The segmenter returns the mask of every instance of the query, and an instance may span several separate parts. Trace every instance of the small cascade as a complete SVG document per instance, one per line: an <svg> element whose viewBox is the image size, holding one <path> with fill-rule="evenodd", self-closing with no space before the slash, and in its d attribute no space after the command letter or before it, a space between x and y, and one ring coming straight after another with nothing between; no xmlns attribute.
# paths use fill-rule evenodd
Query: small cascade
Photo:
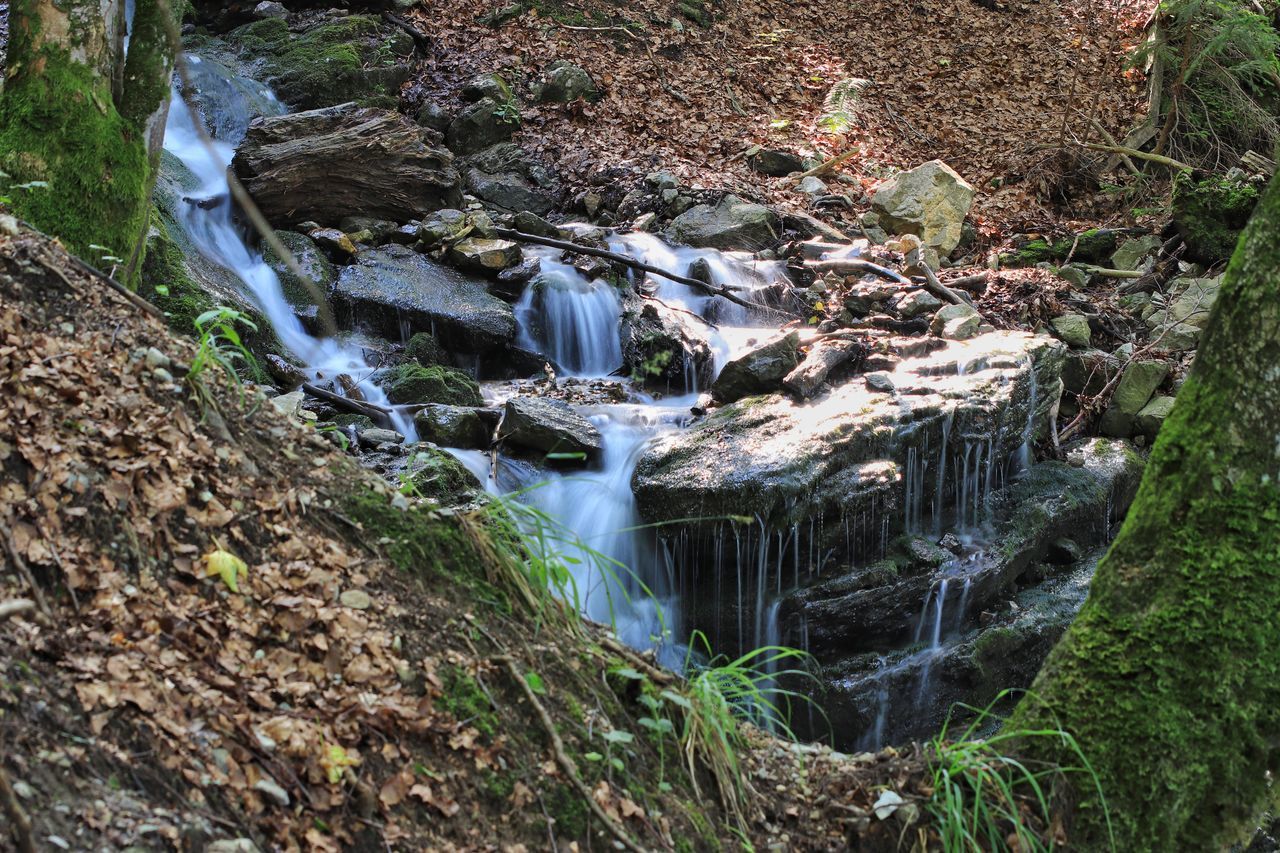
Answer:
<svg viewBox="0 0 1280 853"><path fill-rule="evenodd" d="M883 684L876 689L874 700L874 721L870 728L865 731L856 743L856 749L863 751L872 751L877 750L884 744L884 736L890 710L891 698L889 690ZM881 657L881 666L885 662Z"/></svg>
<svg viewBox="0 0 1280 853"><path fill-rule="evenodd" d="M948 411L943 421L941 429L941 437L935 488L935 497L932 512L933 531L935 535L941 535L944 513L945 485L950 433L954 418L954 409Z"/></svg>
<svg viewBox="0 0 1280 853"><path fill-rule="evenodd" d="M1035 422L1035 418L1038 401L1038 381L1033 360L1029 356L1027 362L1029 381L1029 396L1027 417L1022 436L1022 443L1018 452L1018 473L1024 473L1029 470L1033 462Z"/></svg>
<svg viewBox="0 0 1280 853"><path fill-rule="evenodd" d="M934 603L929 640L929 644L921 671L917 704L924 705L930 697L930 682L932 665L942 650L943 629L948 582L948 578L943 578L937 587L926 599L921 624L917 632L917 643L926 621L931 597Z"/></svg>
<svg viewBox="0 0 1280 853"><path fill-rule="evenodd" d="M609 375L622 367L623 359L618 331L621 304L617 289L604 280L587 278L572 266L561 261L557 250L527 249L526 253L540 261L540 274L526 289L515 307L519 331L518 344L530 350L544 353L561 370L575 376L600 377Z"/></svg>
<svg viewBox="0 0 1280 853"><path fill-rule="evenodd" d="M354 380L365 400L391 410L394 428L411 440L417 438L411 418L393 409L381 389L368 380L372 370L359 349L341 346L336 340L317 338L308 333L285 298L278 278L257 250L250 247L235 220L227 175L234 148L224 140L215 140L212 146L206 145L196 123L199 119L175 90L170 106L164 137L164 149L175 156L201 181L200 196L206 201L188 205L182 225L200 253L210 261L234 273L248 287L248 295L267 318L283 346L302 363L311 380L342 394L337 378L344 375ZM251 117L245 109L237 112L227 107L223 113L241 115L245 127ZM235 121L229 126L239 135L244 129ZM197 56L189 60L199 64Z"/></svg>

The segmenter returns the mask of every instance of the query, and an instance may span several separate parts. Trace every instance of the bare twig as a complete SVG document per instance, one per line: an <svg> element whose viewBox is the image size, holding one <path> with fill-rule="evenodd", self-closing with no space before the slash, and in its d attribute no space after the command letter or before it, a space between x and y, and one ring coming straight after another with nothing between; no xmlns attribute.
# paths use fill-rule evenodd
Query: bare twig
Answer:
<svg viewBox="0 0 1280 853"><path fill-rule="evenodd" d="M35 609L36 606L34 600L23 598L17 598L0 602L0 622L20 613Z"/></svg>
<svg viewBox="0 0 1280 853"><path fill-rule="evenodd" d="M851 149L833 157L813 168L797 175L793 178L797 183L805 177L810 177L821 176L830 172L845 162L858 154L858 149Z"/></svg>
<svg viewBox="0 0 1280 853"><path fill-rule="evenodd" d="M1161 155L1123 146L1098 143L1076 143L1087 149L1118 154L1153 162L1179 171L1194 171L1194 167L1172 158Z"/></svg>
<svg viewBox="0 0 1280 853"><path fill-rule="evenodd" d="M47 619L52 620L52 613L42 591L29 567L18 551L12 535L13 525L13 517L5 517L6 528L3 539L3 543L18 571L30 588L34 600L39 610Z"/></svg>

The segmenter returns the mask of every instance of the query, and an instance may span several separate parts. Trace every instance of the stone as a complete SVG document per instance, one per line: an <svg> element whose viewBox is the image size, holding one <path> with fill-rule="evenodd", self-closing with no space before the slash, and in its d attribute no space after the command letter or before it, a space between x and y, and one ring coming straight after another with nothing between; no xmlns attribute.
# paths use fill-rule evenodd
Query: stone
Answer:
<svg viewBox="0 0 1280 853"><path fill-rule="evenodd" d="M797 187L798 191L814 198L822 197L828 193L828 187L823 181L815 176L807 176L800 181Z"/></svg>
<svg viewBox="0 0 1280 853"><path fill-rule="evenodd" d="M975 189L957 173L940 160L935 160L897 175L880 185L872 197L872 210L880 215L880 227L902 234L910 233L920 237L926 246L932 247L943 257L948 256L961 242L963 223L972 205Z"/></svg>
<svg viewBox="0 0 1280 853"><path fill-rule="evenodd" d="M733 195L727 195L717 205L699 204L682 213L671 223L669 232L676 241L693 246L728 250L737 249L755 251L768 247L777 242L779 236L780 220L776 213L762 205L747 202Z"/></svg>
<svg viewBox="0 0 1280 853"><path fill-rule="evenodd" d="M415 115L415 120L419 125L437 132L443 135L455 118L454 114L442 105L434 102L427 102L420 107Z"/></svg>
<svg viewBox="0 0 1280 853"><path fill-rule="evenodd" d="M1067 314L1050 319L1050 325L1055 335L1073 348L1086 349L1091 346L1091 331L1088 318L1078 314Z"/></svg>
<svg viewBox="0 0 1280 853"><path fill-rule="evenodd" d="M339 602L346 607L357 610L368 610L372 605L372 600L369 594L363 590L359 589L349 589L342 592L339 597Z"/></svg>
<svg viewBox="0 0 1280 853"><path fill-rule="evenodd" d="M461 239L473 229L467 216L463 211L455 209L443 209L434 212L423 218L418 228L417 236L425 248L429 249Z"/></svg>
<svg viewBox="0 0 1280 853"><path fill-rule="evenodd" d="M205 847L206 853L260 853L260 849L251 839L245 838L223 839L212 841Z"/></svg>
<svg viewBox="0 0 1280 853"><path fill-rule="evenodd" d="M1117 248L1112 256L1111 263L1112 268L1120 270L1133 271L1146 270L1149 266L1148 262L1162 245L1159 236L1154 234L1149 234L1123 241Z"/></svg>
<svg viewBox="0 0 1280 853"><path fill-rule="evenodd" d="M623 366L633 380L657 389L685 390L690 376L695 377L698 387L707 387L714 377L714 355L708 338L700 327L683 321L679 314L654 301L640 299L628 291L625 298L620 335Z"/></svg>
<svg viewBox="0 0 1280 853"><path fill-rule="evenodd" d="M407 363L375 373L374 380L383 387L391 403L398 404L441 403L453 405L479 407L483 402L478 385L470 376L456 369L437 365L428 367Z"/></svg>
<svg viewBox="0 0 1280 853"><path fill-rule="evenodd" d="M399 227L397 222L373 217L358 215L344 217L339 223L339 228L356 239L355 234L367 235L366 239L358 240L358 242L370 242L380 244L386 242Z"/></svg>
<svg viewBox="0 0 1280 853"><path fill-rule="evenodd" d="M291 418L298 417L302 404L305 399L304 391L298 390L271 398L270 401L273 407L279 412L287 417Z"/></svg>
<svg viewBox="0 0 1280 853"><path fill-rule="evenodd" d="M599 89L590 75L585 69L564 60L556 60L547 67L545 81L537 89L537 100L546 103L569 103L580 98L590 101L598 100L600 96Z"/></svg>
<svg viewBox="0 0 1280 853"><path fill-rule="evenodd" d="M439 448L420 444L410 458L406 469L407 483L417 496L434 500L446 506L454 506L469 501L477 493L484 490L478 478L453 455Z"/></svg>
<svg viewBox="0 0 1280 853"><path fill-rule="evenodd" d="M903 319L913 319L922 315L934 313L944 305L944 301L922 289L899 294L893 306L893 310Z"/></svg>
<svg viewBox="0 0 1280 853"><path fill-rule="evenodd" d="M883 371L874 371L863 375L868 388L877 391L887 393L892 393L897 389L890 373Z"/></svg>
<svg viewBox="0 0 1280 853"><path fill-rule="evenodd" d="M338 260L345 261L356 255L359 250L355 243L347 234L336 228L316 228L311 230L305 235L329 256Z"/></svg>
<svg viewBox="0 0 1280 853"><path fill-rule="evenodd" d="M779 390L781 382L799 363L799 335L794 331L759 346L731 361L724 366L711 388L712 399L721 404L732 403L746 396Z"/></svg>
<svg viewBox="0 0 1280 853"><path fill-rule="evenodd" d="M555 456L547 461L559 463L593 463L598 461L603 451L602 438L597 428L565 402L551 398L517 397L508 401L505 405L499 438L503 442Z"/></svg>
<svg viewBox="0 0 1280 853"><path fill-rule="evenodd" d="M1098 395L1120 369L1121 362L1119 358L1102 350L1094 349L1073 349L1067 353L1062 372L1064 391L1071 394L1093 396Z"/></svg>
<svg viewBox="0 0 1280 853"><path fill-rule="evenodd" d="M975 309L967 304L947 304L935 314L930 324L930 332L937 336L953 340L965 340L977 334L982 318Z"/></svg>
<svg viewBox="0 0 1280 853"><path fill-rule="evenodd" d="M359 215L400 222L419 218L432 211L461 204L461 177L448 150L431 145L425 130L395 111L361 107L354 103L294 114L255 119L250 125L231 165L268 220L282 225L310 220L333 224L348 216Z"/></svg>
<svg viewBox="0 0 1280 853"><path fill-rule="evenodd" d="M677 189L679 186L679 180L671 173L667 171L656 171L645 176L644 181L645 185L656 191L661 191L669 189Z"/></svg>
<svg viewBox="0 0 1280 853"><path fill-rule="evenodd" d="M317 296L327 300L329 291L337 277L336 268L322 252L316 242L307 235L292 231L276 231L276 236L290 253L302 275L298 275L269 244L263 246L263 261L276 273L286 300L298 310L317 306Z"/></svg>
<svg viewBox="0 0 1280 853"><path fill-rule="evenodd" d="M461 97L468 102L475 102L488 97L499 104L511 102L514 98L512 88L500 74L490 72L478 75L470 79L460 90Z"/></svg>
<svg viewBox="0 0 1280 853"><path fill-rule="evenodd" d="M491 425L482 417L479 409L443 404L428 404L415 414L415 426L421 439L446 447L465 449L487 449L492 435Z"/></svg>
<svg viewBox="0 0 1280 853"><path fill-rule="evenodd" d="M513 212L529 211L538 214L545 214L555 207L554 197L527 177L514 172L487 173L474 168L467 171L466 182L468 190L477 197L502 210Z"/></svg>
<svg viewBox="0 0 1280 853"><path fill-rule="evenodd" d="M405 347L405 352L408 357L422 366L428 366L448 363L448 353L440 344L433 334L425 332L420 332L411 336Z"/></svg>
<svg viewBox="0 0 1280 853"><path fill-rule="evenodd" d="M565 235L560 229L532 211L524 210L516 213L512 220L515 230L528 234L556 239L563 239Z"/></svg>
<svg viewBox="0 0 1280 853"><path fill-rule="evenodd" d="M506 268L518 265L522 258L522 251L519 244L509 240L468 237L452 245L449 250L449 257L460 268L481 273L493 277Z"/></svg>
<svg viewBox="0 0 1280 853"><path fill-rule="evenodd" d="M791 174L804 171L803 161L799 156L784 150L762 148L747 158L748 165L755 171L768 177L784 177Z"/></svg>
<svg viewBox="0 0 1280 853"><path fill-rule="evenodd" d="M383 428L373 427L358 431L358 441L363 446L375 449L385 444L398 445L404 443L404 436L393 430Z"/></svg>
<svg viewBox="0 0 1280 853"><path fill-rule="evenodd" d="M1172 196L1172 223L1187 246L1186 259L1207 264L1212 264L1229 258L1235 250L1239 235L1247 223L1259 197L1259 188L1255 184L1222 176L1210 176L1198 181L1191 173L1182 172L1174 178Z"/></svg>
<svg viewBox="0 0 1280 853"><path fill-rule="evenodd" d="M1059 277L1066 281L1074 287L1078 289L1086 286L1089 280L1089 273L1082 268L1074 265L1066 265L1058 268L1057 273Z"/></svg>
<svg viewBox="0 0 1280 853"><path fill-rule="evenodd" d="M271 779L265 777L258 780L253 786L253 790L262 794L268 799L280 807L287 808L290 803L290 798L286 790Z"/></svg>
<svg viewBox="0 0 1280 853"><path fill-rule="evenodd" d="M446 133L446 141L449 148L460 154L472 154L497 143L510 139L519 126L518 121L508 120L502 104L486 96L464 110L450 124Z"/></svg>
<svg viewBox="0 0 1280 853"><path fill-rule="evenodd" d="M900 288L897 284L874 278L868 278L854 284L844 294L844 306L855 315L862 316L877 310L900 293ZM938 305L942 304L939 299Z"/></svg>
<svg viewBox="0 0 1280 853"><path fill-rule="evenodd" d="M1099 422L1099 432L1110 437L1125 438L1133 435L1137 416L1145 407L1156 389L1165 379L1169 371L1169 363L1161 361L1135 361L1129 363L1116 387L1110 405Z"/></svg>
<svg viewBox="0 0 1280 853"><path fill-rule="evenodd" d="M484 282L432 261L406 247L389 245L363 252L354 264L343 269L333 291L334 309L340 323L354 324L357 320L361 327L393 340L422 331L431 332L449 352L481 353L505 347L515 336L516 326L513 310L509 304L489 293Z"/></svg>
<svg viewBox="0 0 1280 853"><path fill-rule="evenodd" d="M256 5L253 9L253 16L258 19L279 18L287 17L288 12L282 3L271 0L265 0Z"/></svg>
<svg viewBox="0 0 1280 853"><path fill-rule="evenodd" d="M1176 398L1169 396L1155 396L1136 415L1134 421L1135 430L1146 437L1150 442L1155 439L1164 422L1172 412Z"/></svg>

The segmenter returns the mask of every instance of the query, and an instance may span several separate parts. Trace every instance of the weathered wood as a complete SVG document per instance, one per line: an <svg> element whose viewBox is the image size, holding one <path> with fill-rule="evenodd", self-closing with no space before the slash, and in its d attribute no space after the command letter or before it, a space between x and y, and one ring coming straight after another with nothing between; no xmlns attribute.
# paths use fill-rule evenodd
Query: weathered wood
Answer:
<svg viewBox="0 0 1280 853"><path fill-rule="evenodd" d="M390 426L390 410L383 407L365 402L353 400L313 384L304 382L301 387L304 392L331 405L335 408L345 411L369 417L381 426Z"/></svg>
<svg viewBox="0 0 1280 853"><path fill-rule="evenodd" d="M233 161L233 171L256 201L265 218L277 225L312 220L325 224L338 222L346 216L361 215L402 222L417 219L436 209L461 203L461 179L449 150L428 145L425 130L397 112L348 104L253 121Z"/></svg>
<svg viewBox="0 0 1280 853"><path fill-rule="evenodd" d="M783 379L782 384L785 390L804 400L813 396L832 370L850 361L864 357L866 353L866 346L860 342L834 338L819 341L811 347L805 359Z"/></svg>

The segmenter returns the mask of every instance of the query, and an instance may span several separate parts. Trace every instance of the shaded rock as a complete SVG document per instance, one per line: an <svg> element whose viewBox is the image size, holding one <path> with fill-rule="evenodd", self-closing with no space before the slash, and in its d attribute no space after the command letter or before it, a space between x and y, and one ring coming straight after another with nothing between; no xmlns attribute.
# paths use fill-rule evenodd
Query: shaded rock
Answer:
<svg viewBox="0 0 1280 853"><path fill-rule="evenodd" d="M1043 263L1053 263L1065 261L1068 257L1077 262L1105 264L1117 248L1120 232L1115 229L1091 229L1055 240L1036 235L1023 235L1015 240L1016 250L999 256L1001 266L1016 267L1034 266Z"/></svg>
<svg viewBox="0 0 1280 853"><path fill-rule="evenodd" d="M719 403L731 403L749 395L764 393L778 390L784 377L799 365L799 335L794 331L754 349L735 359L724 366L711 389L712 398Z"/></svg>
<svg viewBox="0 0 1280 853"><path fill-rule="evenodd" d="M859 317L880 309L891 299L900 294L900 288L896 284L873 278L868 278L854 284L846 292L844 298L844 304L847 309ZM938 304L942 304L939 299Z"/></svg>
<svg viewBox="0 0 1280 853"><path fill-rule="evenodd" d="M1059 268L1057 271L1058 276L1069 283L1076 288L1081 288L1087 285L1089 278L1089 273L1082 268L1074 265L1067 265Z"/></svg>
<svg viewBox="0 0 1280 853"><path fill-rule="evenodd" d="M1154 440L1163 424L1172 412L1176 398L1169 396L1154 396L1136 415L1134 421L1135 431L1140 434L1146 436L1148 440Z"/></svg>
<svg viewBox="0 0 1280 853"><path fill-rule="evenodd" d="M460 91L461 98L469 102L475 102L488 97L497 103L506 103L514 100L514 94L511 87L500 74L490 72L478 75L464 84Z"/></svg>
<svg viewBox="0 0 1280 853"><path fill-rule="evenodd" d="M343 269L334 288L334 308L340 320L365 327L389 339L401 339L404 333L432 332L447 350L476 353L503 347L514 338L516 327L514 313L509 304L491 295L483 282L432 261L405 247L390 245L362 253L356 263Z"/></svg>
<svg viewBox="0 0 1280 853"><path fill-rule="evenodd" d="M875 371L864 374L864 379L868 387L873 390L888 393L893 393L896 387L891 374L884 371Z"/></svg>
<svg viewBox="0 0 1280 853"><path fill-rule="evenodd" d="M359 239L358 242L369 242L377 244L387 242L399 227L398 222L367 216L354 215L345 217L339 222L339 228L346 233L356 239L356 235L367 235L367 239Z"/></svg>
<svg viewBox="0 0 1280 853"><path fill-rule="evenodd" d="M408 357L423 366L428 366L448 363L448 353L440 344L433 334L425 332L420 332L411 336L405 347L405 352Z"/></svg>
<svg viewBox="0 0 1280 853"><path fill-rule="evenodd" d="M682 213L670 224L670 235L677 241L693 246L728 250L732 249L759 250L776 243L779 235L780 221L777 215L767 207L745 201L733 195L727 195L717 205L699 204Z"/></svg>
<svg viewBox="0 0 1280 853"><path fill-rule="evenodd" d="M628 298L624 306L620 333L623 365L633 379L651 386L689 390L688 383L692 378L700 388L711 382L714 358L708 338L698 326L686 325L676 313L654 302Z"/></svg>
<svg viewBox="0 0 1280 853"><path fill-rule="evenodd" d="M358 430L357 435L359 443L363 446L370 448L377 448L385 444L398 445L404 443L404 436L393 430L374 427Z"/></svg>
<svg viewBox="0 0 1280 853"><path fill-rule="evenodd" d="M415 120L419 125L444 135L455 117L452 112L440 104L433 102L427 102L420 107L415 115Z"/></svg>
<svg viewBox="0 0 1280 853"><path fill-rule="evenodd" d="M525 210L516 213L513 219L514 228L523 233L552 238L563 238L564 234L560 229L532 211Z"/></svg>
<svg viewBox="0 0 1280 853"><path fill-rule="evenodd" d="M1159 338L1161 348L1176 352L1195 348L1206 325L1221 286L1221 277L1213 278L1179 279L1174 281L1165 299L1166 309L1152 311L1144 318L1154 338Z"/></svg>
<svg viewBox="0 0 1280 853"><path fill-rule="evenodd" d="M456 458L444 450L419 444L410 458L406 471L408 484L418 496L431 499L448 506L464 503L483 490L479 479Z"/></svg>
<svg viewBox="0 0 1280 853"><path fill-rule="evenodd" d="M1147 263L1161 247L1159 235L1149 234L1126 240L1119 245L1112 257L1111 265L1114 269L1134 271L1141 270L1147 267Z"/></svg>
<svg viewBox="0 0 1280 853"><path fill-rule="evenodd" d="M597 428L563 401L548 398L518 397L508 401L505 406L500 431L500 440L514 445L556 456L552 461L560 463L581 464L598 461L603 449L602 438Z"/></svg>
<svg viewBox="0 0 1280 853"><path fill-rule="evenodd" d="M420 218L428 212L461 203L460 176L448 151L429 145L424 130L396 112L345 104L337 107L254 120L231 165L270 222L293 223L309 220L332 224L354 214L398 221Z"/></svg>
<svg viewBox="0 0 1280 853"><path fill-rule="evenodd" d="M519 244L508 240L468 237L452 245L449 250L449 257L460 268L477 272L493 277L505 269L519 264L522 258L522 252Z"/></svg>
<svg viewBox="0 0 1280 853"><path fill-rule="evenodd" d="M1161 361L1136 361L1129 364L1117 385L1110 405L1100 421L1099 430L1105 435L1121 438L1133 435L1136 417L1146 405L1154 392L1169 374L1169 363Z"/></svg>
<svg viewBox="0 0 1280 853"><path fill-rule="evenodd" d="M389 400L394 404L439 403L460 406L479 407L483 402L477 383L462 371L437 365L428 367L415 364L406 364L390 368L375 375L375 381L382 386Z"/></svg>
<svg viewBox="0 0 1280 853"><path fill-rule="evenodd" d="M880 217L880 226L901 234L909 233L920 236L925 245L934 248L943 257L948 256L961 242L963 223L971 207L975 189L941 160L934 160L891 178L879 187L872 197L872 208Z"/></svg>
<svg viewBox="0 0 1280 853"><path fill-rule="evenodd" d="M429 404L415 414L415 426L421 439L446 447L465 449L485 449L489 447L492 431L491 426L481 414L481 409L441 404Z"/></svg>
<svg viewBox="0 0 1280 853"><path fill-rule="evenodd" d="M1173 181L1172 206L1173 223L1187 247L1187 259L1209 264L1229 258L1234 251L1240 234L1250 217L1259 197L1259 187L1253 183L1220 176L1212 176L1198 181L1190 173L1180 172Z"/></svg>
<svg viewBox="0 0 1280 853"><path fill-rule="evenodd" d="M509 120L501 104L486 96L464 110L450 124L446 133L446 140L449 148L461 154L470 154L511 138L519 126L518 121Z"/></svg>
<svg viewBox="0 0 1280 853"><path fill-rule="evenodd" d="M472 226L466 214L460 210L450 208L436 211L423 218L418 228L417 234L424 247L428 249L461 239L472 230Z"/></svg>
<svg viewBox="0 0 1280 853"><path fill-rule="evenodd" d="M930 332L935 335L953 340L964 340L972 337L977 333L982 321L977 311L968 304L962 304L946 305L935 314L930 324Z"/></svg>
<svg viewBox="0 0 1280 853"><path fill-rule="evenodd" d="M1076 314L1069 314L1056 317L1050 320L1050 326L1057 337L1073 348L1086 349L1091 346L1091 330L1087 316Z"/></svg>
<svg viewBox="0 0 1280 853"><path fill-rule="evenodd" d="M893 310L904 319L911 319L928 314L934 313L945 304L942 300L922 289L899 294L893 305Z"/></svg>
<svg viewBox="0 0 1280 853"><path fill-rule="evenodd" d="M598 88L590 75L585 69L563 60L557 60L548 65L545 81L536 89L536 98L542 102L567 103L583 98L589 101L597 100L600 95Z"/></svg>
<svg viewBox="0 0 1280 853"><path fill-rule="evenodd" d="M1099 394L1120 368L1120 359L1102 350L1092 349L1070 351L1067 355L1063 366L1062 377L1065 391L1072 394L1093 396Z"/></svg>
<svg viewBox="0 0 1280 853"><path fill-rule="evenodd" d="M527 211L544 215L555 207L555 201L552 195L525 176L510 172L492 174L473 169L467 171L467 186L469 191L477 197L503 210L514 212Z"/></svg>
<svg viewBox="0 0 1280 853"><path fill-rule="evenodd" d="M772 177L783 177L798 172L804 171L804 164L800 157L790 152L774 149L761 149L747 158L748 165L755 171L761 174Z"/></svg>

